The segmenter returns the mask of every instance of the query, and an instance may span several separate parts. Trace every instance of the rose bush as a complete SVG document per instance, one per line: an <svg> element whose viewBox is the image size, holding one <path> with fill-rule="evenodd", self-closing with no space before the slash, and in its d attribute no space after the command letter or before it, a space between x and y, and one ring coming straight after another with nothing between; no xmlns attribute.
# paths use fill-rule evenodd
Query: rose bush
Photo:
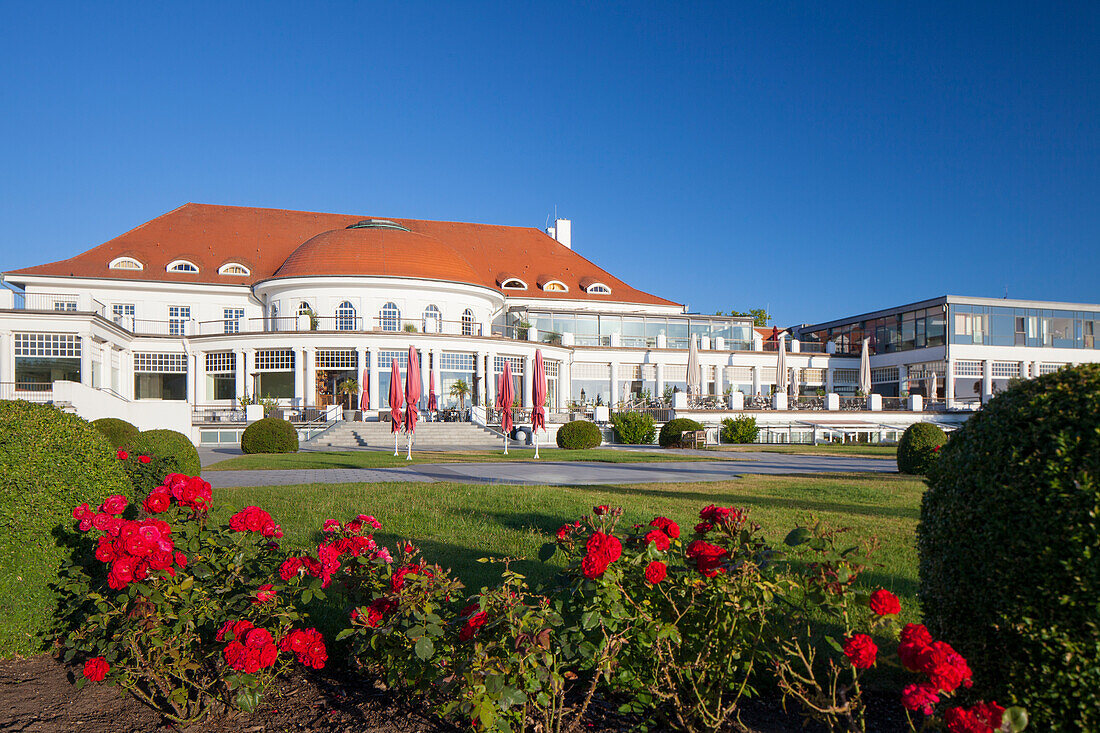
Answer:
<svg viewBox="0 0 1100 733"><path fill-rule="evenodd" d="M72 510L77 529L85 534L61 572L59 616L64 624L57 640L67 661L85 658L81 683L109 680L164 713L170 720L182 723L200 718L214 701L253 710L276 675L286 671L294 660L318 669L327 658L323 641L315 630L307 628L301 607L313 597L323 597L322 563L310 557L318 572L302 566L302 572L279 574L283 558L278 545L281 529L264 510L251 506L234 515L227 526L211 526L207 516L213 500L210 484L198 477L171 473L136 506L120 495L110 496L94 509L85 503ZM118 460L132 459L119 453Z"/></svg>

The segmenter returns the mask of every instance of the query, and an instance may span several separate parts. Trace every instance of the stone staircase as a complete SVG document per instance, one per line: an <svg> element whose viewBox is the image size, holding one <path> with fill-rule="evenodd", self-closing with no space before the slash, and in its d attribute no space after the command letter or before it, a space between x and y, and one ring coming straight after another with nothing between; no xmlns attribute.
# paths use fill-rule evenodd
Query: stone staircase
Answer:
<svg viewBox="0 0 1100 733"><path fill-rule="evenodd" d="M472 423L462 422L418 422L413 445L414 450L483 450L502 449L504 439L497 433ZM364 448L379 449L393 449L394 439L389 422L349 422L339 421L327 430L302 443L302 450L343 450ZM403 433L399 440L399 449L405 451L406 439ZM520 442L510 440L509 447L521 447Z"/></svg>

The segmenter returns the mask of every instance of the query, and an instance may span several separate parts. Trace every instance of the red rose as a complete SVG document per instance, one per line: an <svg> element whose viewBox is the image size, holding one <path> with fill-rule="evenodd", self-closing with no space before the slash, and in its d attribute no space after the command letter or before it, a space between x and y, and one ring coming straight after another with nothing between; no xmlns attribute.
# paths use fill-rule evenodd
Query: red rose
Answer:
<svg viewBox="0 0 1100 733"><path fill-rule="evenodd" d="M888 615L895 615L899 613L901 609L899 600L896 595L885 589L879 589L870 596L869 605L872 611L876 614L881 616Z"/></svg>
<svg viewBox="0 0 1100 733"><path fill-rule="evenodd" d="M644 542L647 544L651 543L655 546L657 550L664 551L668 550L670 546L670 542L668 537L663 531L656 529L647 533L644 537Z"/></svg>
<svg viewBox="0 0 1100 733"><path fill-rule="evenodd" d="M694 531L699 534L705 534L711 531L713 527L710 523L706 522L701 522L694 526Z"/></svg>
<svg viewBox="0 0 1100 733"><path fill-rule="evenodd" d="M680 535L680 529L678 525L670 519L663 517L657 517L650 522L650 526L655 527L663 531L670 539L677 539Z"/></svg>
<svg viewBox="0 0 1100 733"><path fill-rule="evenodd" d="M645 577L648 582L656 585L665 579L667 574L667 569L665 563L658 561L652 561L647 566L645 572Z"/></svg>
<svg viewBox="0 0 1100 733"><path fill-rule="evenodd" d="M902 665L908 670L914 672L919 671L920 665L920 655L928 645L932 643L932 637L924 625L909 623L904 627L899 637L898 654Z"/></svg>
<svg viewBox="0 0 1100 733"><path fill-rule="evenodd" d="M85 519L85 517L91 517L93 514L88 503L84 503L79 506L74 508L72 512L73 519L79 521Z"/></svg>
<svg viewBox="0 0 1100 733"><path fill-rule="evenodd" d="M877 647L869 635L858 633L846 638L843 647L844 653L849 659L854 667L858 669L868 669L876 663Z"/></svg>
<svg viewBox="0 0 1100 733"><path fill-rule="evenodd" d="M151 458L149 456L145 455L140 455L139 458L140 463L145 464L147 464L151 462Z"/></svg>
<svg viewBox="0 0 1100 733"><path fill-rule="evenodd" d="M273 589L273 584L264 584L259 587L253 598L252 603L258 605L274 599L276 597L276 593Z"/></svg>
<svg viewBox="0 0 1100 733"><path fill-rule="evenodd" d="M929 677L930 683L943 692L950 693L954 691L961 685L968 687L972 684L972 673L965 659L960 655L946 642L935 641L920 652L917 659L919 669Z"/></svg>
<svg viewBox="0 0 1100 733"><path fill-rule="evenodd" d="M110 665L103 656L97 656L86 661L83 668L83 673L84 677L91 681L95 682L102 681L110 669Z"/></svg>
<svg viewBox="0 0 1100 733"><path fill-rule="evenodd" d="M105 499L99 508L99 511L111 515L118 515L122 513L128 504L126 497L119 495L113 495Z"/></svg>
<svg viewBox="0 0 1100 733"><path fill-rule="evenodd" d="M333 519L328 519L324 521L322 528L322 532L327 533L332 533L340 531L342 527L341 523L337 520Z"/></svg>
<svg viewBox="0 0 1100 733"><path fill-rule="evenodd" d="M315 669L323 669L327 660L327 651L324 645L322 635L314 629L293 630L278 644L281 650L291 652L297 655L299 662Z"/></svg>
<svg viewBox="0 0 1100 733"><path fill-rule="evenodd" d="M585 576L591 579L597 578L603 574L611 563L619 559L622 549L621 543L616 537L608 535L602 532L594 532L586 544L587 555L582 561L582 571Z"/></svg>
<svg viewBox="0 0 1100 733"><path fill-rule="evenodd" d="M149 514L156 514L165 511L170 507L171 497L167 492L156 490L149 494L143 503L143 510Z"/></svg>
<svg viewBox="0 0 1100 733"><path fill-rule="evenodd" d="M925 715L931 715L935 704L939 702L938 692L934 686L928 683L909 684L903 689L901 699L902 705L908 710L921 712Z"/></svg>
<svg viewBox="0 0 1100 733"><path fill-rule="evenodd" d="M609 509L608 505L600 505L593 508L593 513L597 516L602 516L608 513Z"/></svg>
<svg viewBox="0 0 1100 733"><path fill-rule="evenodd" d="M174 553L175 564L179 567L184 569L187 565L187 557L181 552L178 551Z"/></svg>
<svg viewBox="0 0 1100 733"><path fill-rule="evenodd" d="M286 559L281 565L279 571L280 578L285 582L289 582L294 577L298 576L302 567L302 561L297 556L293 556Z"/></svg>
<svg viewBox="0 0 1100 733"><path fill-rule="evenodd" d="M128 452L120 448L116 454L117 459L122 460L127 460L129 456Z"/></svg>
<svg viewBox="0 0 1100 733"><path fill-rule="evenodd" d="M701 510L699 515L702 520L713 525L722 525L728 522L733 523L739 522L743 515L742 512L731 507L721 507L711 504Z"/></svg>
<svg viewBox="0 0 1100 733"><path fill-rule="evenodd" d="M701 540L696 540L689 545L686 554L688 558L695 561L697 571L707 577L712 578L725 572L725 568L721 567L723 558L728 555L728 550Z"/></svg>
<svg viewBox="0 0 1100 733"><path fill-rule="evenodd" d="M469 618L461 630L459 636L460 641L466 641L473 637L487 621L487 614L484 612L478 612Z"/></svg>
<svg viewBox="0 0 1100 733"><path fill-rule="evenodd" d="M134 575L136 560L130 557L122 557L112 560L108 574L108 583L111 588L115 590L119 590L125 587L134 579Z"/></svg>
<svg viewBox="0 0 1100 733"><path fill-rule="evenodd" d="M573 526L570 524L566 524L560 527L557 533L557 537L559 541L564 541L569 537L573 530ZM74 511L74 517L75 515L75 509Z"/></svg>

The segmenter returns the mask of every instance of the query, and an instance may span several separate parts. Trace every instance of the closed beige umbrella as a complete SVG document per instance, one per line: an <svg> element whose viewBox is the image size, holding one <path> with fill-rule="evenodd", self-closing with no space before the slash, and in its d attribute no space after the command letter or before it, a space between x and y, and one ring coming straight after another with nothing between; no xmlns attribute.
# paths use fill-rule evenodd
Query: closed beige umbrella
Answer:
<svg viewBox="0 0 1100 733"><path fill-rule="evenodd" d="M788 374L786 362L785 340L782 338L778 338L778 351L776 373L776 393L786 393L788 389Z"/></svg>
<svg viewBox="0 0 1100 733"><path fill-rule="evenodd" d="M699 398L701 386L701 372L697 345L695 335L692 333L689 343L689 349L686 380L689 397Z"/></svg>
<svg viewBox="0 0 1100 733"><path fill-rule="evenodd" d="M869 339L864 338L862 344L859 377L859 390L865 395L870 395L872 387L871 376L871 370L869 362Z"/></svg>

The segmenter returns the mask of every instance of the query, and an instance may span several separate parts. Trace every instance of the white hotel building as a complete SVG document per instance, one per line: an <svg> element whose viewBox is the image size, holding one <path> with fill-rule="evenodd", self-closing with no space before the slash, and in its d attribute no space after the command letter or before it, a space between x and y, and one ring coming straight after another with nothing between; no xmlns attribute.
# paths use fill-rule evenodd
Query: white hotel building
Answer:
<svg viewBox="0 0 1100 733"><path fill-rule="evenodd" d="M67 260L3 273L0 291L0 398L50 401L90 419L120 416L144 429L169 426L204 444L235 443L247 419L237 400L246 395L276 398L289 418L316 431L340 418L338 386L351 377L367 387L368 422L387 409L391 361L404 369L410 344L419 350L425 400L432 372L441 409L455 406L450 385L464 380L475 405L492 404L497 374L510 362L519 401L529 407L534 353L541 348L546 366L550 410L560 422L586 407L599 420L607 415L595 402L687 415L712 425L727 415L751 411L765 427L768 440L899 427L924 418L950 425L1011 378L1034 376L1068 363L1099 360L1100 306L946 297L785 332L789 381L798 385L798 395L769 397L777 380L777 346L743 319L686 313L683 305L633 288L572 250L570 221L558 220L548 232L530 228L188 204ZM870 338L874 397L856 399L861 339ZM686 403L688 345L694 339L699 349L703 399ZM492 424L492 412L478 407L472 419ZM935 374L938 400L922 403ZM676 393L670 406L655 404L671 387Z"/></svg>

